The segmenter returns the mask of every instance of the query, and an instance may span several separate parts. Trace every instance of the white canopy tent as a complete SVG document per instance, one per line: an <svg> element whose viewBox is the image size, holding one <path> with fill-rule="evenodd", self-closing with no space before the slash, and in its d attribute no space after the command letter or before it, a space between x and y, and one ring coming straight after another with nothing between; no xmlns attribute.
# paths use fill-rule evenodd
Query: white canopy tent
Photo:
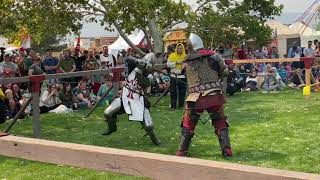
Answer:
<svg viewBox="0 0 320 180"><path fill-rule="evenodd" d="M289 26L292 29L296 31L300 34L301 38L301 46L303 47L307 47L308 41L315 41L313 40L318 39L319 41L320 35L320 31L318 31L306 25L305 23L301 22L297 22Z"/></svg>
<svg viewBox="0 0 320 180"><path fill-rule="evenodd" d="M276 31L276 39L279 53L280 57L283 57L284 54L287 54L288 44L288 39L294 38L298 38L300 37L299 33L291 29L287 26L277 21L271 20L266 23L267 27L268 25L275 33Z"/></svg>
<svg viewBox="0 0 320 180"><path fill-rule="evenodd" d="M109 55L110 54L116 57L118 53L119 52L124 49L126 50L131 47L126 43L126 42L120 35L119 37L113 44L108 47L109 51ZM132 44L139 45L144 39L145 35L143 31L141 30L139 31L128 36L128 38L134 43Z"/></svg>

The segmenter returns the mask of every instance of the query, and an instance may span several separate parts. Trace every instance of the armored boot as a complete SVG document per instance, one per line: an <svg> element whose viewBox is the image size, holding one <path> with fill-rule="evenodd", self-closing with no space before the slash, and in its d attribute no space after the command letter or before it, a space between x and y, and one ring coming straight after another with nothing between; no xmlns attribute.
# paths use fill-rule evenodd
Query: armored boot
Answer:
<svg viewBox="0 0 320 180"><path fill-rule="evenodd" d="M107 120L107 124L108 128L104 133L101 134L107 136L111 134L112 134L112 133L117 131L116 118L117 117L112 117L111 119Z"/></svg>
<svg viewBox="0 0 320 180"><path fill-rule="evenodd" d="M146 131L151 140L153 144L158 146L159 144L160 146L160 142L161 143L159 139L156 135L154 131L154 128L147 128Z"/></svg>
<svg viewBox="0 0 320 180"><path fill-rule="evenodd" d="M147 127L146 122L142 122L141 124L143 129L145 130L147 134L145 136L149 135L147 136L149 136L151 140L154 145L160 145L160 141L158 137L156 136L153 125L151 124L150 123Z"/></svg>
<svg viewBox="0 0 320 180"><path fill-rule="evenodd" d="M192 137L193 137L193 133L189 130L183 127L181 131L181 137L178 151L176 152L176 156L181 156L186 157L188 152L188 150L190 146Z"/></svg>
<svg viewBox="0 0 320 180"><path fill-rule="evenodd" d="M224 128L222 129L221 129L219 133L217 135L219 139L220 147L222 152L222 156L225 157L231 157L232 155L232 151L230 143L229 132L228 128Z"/></svg>

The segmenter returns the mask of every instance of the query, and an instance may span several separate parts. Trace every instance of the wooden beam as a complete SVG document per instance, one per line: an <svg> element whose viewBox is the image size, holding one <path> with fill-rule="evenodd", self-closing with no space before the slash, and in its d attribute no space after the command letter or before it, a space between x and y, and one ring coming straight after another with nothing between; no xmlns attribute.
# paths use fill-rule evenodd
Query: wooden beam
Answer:
<svg viewBox="0 0 320 180"><path fill-rule="evenodd" d="M266 168L257 167L245 165L188 158L157 154L101 147L68 143L12 136L0 137L0 155L50 163L56 164L67 165L105 171L109 171L136 176L142 176L162 180L175 180L179 179L188 180L200 179L203 180L222 179L227 180L276 180L280 179L284 180L303 179L320 179L320 175Z"/></svg>
<svg viewBox="0 0 320 180"><path fill-rule="evenodd" d="M117 68L107 69L103 69L86 71L82 71L67 73L50 74L46 74L46 79L55 79L66 78L79 77L86 76L101 75L110 73L114 71L123 71L124 67L115 67ZM3 83L3 84L10 83L16 83L27 82L29 81L29 77L27 76L25 77L6 78L0 78L0 84Z"/></svg>
<svg viewBox="0 0 320 180"><path fill-rule="evenodd" d="M252 59L236 60L232 60L232 62L236 64L251 63L264 63L271 62L269 63L274 62L295 62L300 61L300 58L281 58L277 59Z"/></svg>

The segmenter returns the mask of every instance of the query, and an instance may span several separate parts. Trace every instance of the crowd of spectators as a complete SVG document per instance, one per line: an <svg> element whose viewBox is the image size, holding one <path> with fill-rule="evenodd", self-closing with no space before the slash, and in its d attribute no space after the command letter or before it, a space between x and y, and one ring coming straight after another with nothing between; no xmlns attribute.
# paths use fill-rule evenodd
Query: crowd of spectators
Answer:
<svg viewBox="0 0 320 180"><path fill-rule="evenodd" d="M228 65L229 72L226 89L227 94L232 95L239 91L250 91L277 92L287 87L295 89L303 88L305 85L304 70L304 64L300 62L286 63L252 63L232 64L227 60L237 59L241 60L252 59L275 59L280 57L276 46L272 46L268 48L254 48L250 46L241 45L237 49L229 43L224 46L219 47L215 51L223 57ZM7 53L0 48L1 57L0 62L0 78L11 78L13 77L63 73L93 70L118 66L125 66L124 58L129 55L139 57L139 55L130 50L128 52L123 50L115 57L108 53L108 47L104 46L101 52L93 50L76 51L64 50L59 56L55 57L52 49L48 49L46 55L42 55L32 50L27 50L22 47L16 55ZM104 98L99 105L104 106L111 103L114 97L118 95L121 89L117 90L113 89L108 96L103 97L104 93L113 86L112 79L112 73L104 76L83 77L56 79L51 79L42 83L40 98L40 112L44 113L52 111L62 105L72 110L91 108L97 101L97 99ZM174 108L183 108L185 98L187 91L187 85L186 76L184 70L183 61L187 54L184 44L178 44L175 46L168 46L165 54L163 55L166 66L161 72L156 72L153 74L154 82L152 88L150 89L151 93L158 95L169 88L171 102L169 107ZM0 88L3 93L0 105L3 113L0 115L9 118L13 118L26 100L26 94L30 93L30 85L27 83L13 84L0 84ZM284 57L295 58L320 56L320 43L316 40L313 42L308 42L308 47L302 48L296 44L292 46ZM319 75L319 68L315 67L312 71L312 80L318 83ZM32 113L30 107L26 114Z"/></svg>
<svg viewBox="0 0 320 180"><path fill-rule="evenodd" d="M35 51L22 48L19 49L19 52L7 53L4 48L1 48L0 73L0 78L8 78L46 74L69 73L69 72L84 71L115 67L118 63L117 59L124 58L126 52L122 51L117 58L108 54L108 47L104 46L102 52L97 52L93 50L83 50L85 51L75 50L73 54L70 50L65 50L57 57L53 56L53 50L48 48L46 55L41 55ZM39 108L41 113L47 113L57 108L62 105L70 109L76 110L82 108L91 108L95 103L97 98L101 98L108 88L112 88L112 74L108 74L104 76L84 77L56 79L50 79L43 82L41 88ZM3 95L0 99L2 109L1 116L7 118L13 118L20 109L22 105L30 94L30 83L21 83L15 84L9 83L7 84L0 84L0 90ZM101 101L100 105L104 105L111 103L113 95L117 92L111 91L108 96ZM27 108L24 114L28 114L32 113L32 108ZM108 59L112 59L112 61L108 61Z"/></svg>
<svg viewBox="0 0 320 180"><path fill-rule="evenodd" d="M228 63L229 73L227 80L227 92L230 96L239 91L256 91L260 90L264 93L273 92L277 92L287 87L295 89L300 89L304 87L306 82L304 77L305 71L303 62L295 61L297 62L269 63L248 63L236 64ZM239 49L233 49L231 45L229 43L224 47L220 47L217 51L224 59L229 60L236 59L240 60L257 59L276 59L280 57L277 47L275 46L253 49L253 47L246 47L245 45L241 45ZM307 47L299 47L296 41L286 54L282 55L282 57L289 58L316 57L320 57L320 44L317 39L313 42L309 41ZM319 68L315 63L312 69L311 79L313 83L319 82Z"/></svg>

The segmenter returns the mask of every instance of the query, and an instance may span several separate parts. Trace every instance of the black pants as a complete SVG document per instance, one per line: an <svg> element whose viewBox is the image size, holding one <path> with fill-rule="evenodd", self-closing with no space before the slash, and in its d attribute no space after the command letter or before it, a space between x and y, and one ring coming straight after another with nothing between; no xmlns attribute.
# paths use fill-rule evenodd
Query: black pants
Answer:
<svg viewBox="0 0 320 180"><path fill-rule="evenodd" d="M171 104L171 108L176 108L177 106L177 99L178 101L178 106L179 108L184 107L185 97L186 96L187 82L186 78L179 78L178 80L175 78L170 78L170 90Z"/></svg>
<svg viewBox="0 0 320 180"><path fill-rule="evenodd" d="M4 123L6 119L5 113L6 107L5 101L1 99L0 100L0 124Z"/></svg>
<svg viewBox="0 0 320 180"><path fill-rule="evenodd" d="M46 113L52 110L53 110L59 106L60 105L56 105L52 107L41 106L40 109L40 113Z"/></svg>

